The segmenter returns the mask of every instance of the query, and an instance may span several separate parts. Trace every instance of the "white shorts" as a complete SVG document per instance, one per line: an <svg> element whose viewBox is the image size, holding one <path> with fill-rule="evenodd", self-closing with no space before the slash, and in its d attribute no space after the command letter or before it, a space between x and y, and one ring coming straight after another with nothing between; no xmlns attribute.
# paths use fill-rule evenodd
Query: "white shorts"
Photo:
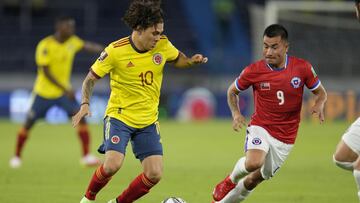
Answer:
<svg viewBox="0 0 360 203"><path fill-rule="evenodd" d="M356 153L360 155L360 116L356 121L352 123L352 124L343 135L342 138L342 139L345 143L350 148Z"/></svg>
<svg viewBox="0 0 360 203"><path fill-rule="evenodd" d="M268 179L274 176L275 174L280 168L289 154L294 144L287 144L280 141L274 138L263 128L259 126L252 125L247 128L247 134L245 144L245 151L252 149L257 149L265 151L267 154L265 158L265 162L261 169L261 174L264 179Z"/></svg>

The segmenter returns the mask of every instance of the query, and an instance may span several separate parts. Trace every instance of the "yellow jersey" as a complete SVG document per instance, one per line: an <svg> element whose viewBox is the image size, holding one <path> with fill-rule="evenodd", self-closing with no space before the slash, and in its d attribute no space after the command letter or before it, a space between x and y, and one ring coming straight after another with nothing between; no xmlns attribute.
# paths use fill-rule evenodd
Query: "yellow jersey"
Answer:
<svg viewBox="0 0 360 203"><path fill-rule="evenodd" d="M62 43L56 40L54 36L49 36L41 40L38 44L36 50L35 58L38 69L37 76L34 87L34 93L42 97L49 99L55 99L60 97L65 93L60 88L55 85L45 76L42 66L47 66L51 75L62 85L67 88L71 88L70 78L75 54L82 49L84 45L84 41L77 36L73 35L69 39Z"/></svg>
<svg viewBox="0 0 360 203"><path fill-rule="evenodd" d="M100 78L110 73L110 83L111 93L105 115L111 117L115 118L134 128L143 128L157 121L158 117L158 108L163 75L163 69L166 62L173 61L177 59L179 52L172 44L167 37L163 35L152 50L141 52L137 50L130 37L123 38L110 44L101 54L97 61L91 67L92 72Z"/></svg>

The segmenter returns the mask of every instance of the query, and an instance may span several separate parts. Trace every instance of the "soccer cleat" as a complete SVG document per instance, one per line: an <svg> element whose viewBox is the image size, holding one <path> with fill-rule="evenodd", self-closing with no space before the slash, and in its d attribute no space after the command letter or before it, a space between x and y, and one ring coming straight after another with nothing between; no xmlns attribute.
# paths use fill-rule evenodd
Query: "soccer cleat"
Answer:
<svg viewBox="0 0 360 203"><path fill-rule="evenodd" d="M89 167L93 166L97 166L101 164L101 162L98 158L91 154L88 154L86 155L82 158L80 162L81 162L82 165L89 166Z"/></svg>
<svg viewBox="0 0 360 203"><path fill-rule="evenodd" d="M117 200L115 199L111 199L113 200L109 200L108 203L117 203Z"/></svg>
<svg viewBox="0 0 360 203"><path fill-rule="evenodd" d="M80 203L94 203L95 201L87 199L85 196L81 199Z"/></svg>
<svg viewBox="0 0 360 203"><path fill-rule="evenodd" d="M17 156L15 156L11 158L9 163L10 167L15 169L21 167L22 163L21 158Z"/></svg>
<svg viewBox="0 0 360 203"><path fill-rule="evenodd" d="M215 201L219 201L223 199L234 187L235 189L236 184L232 182L229 176L227 176L223 181L216 185L213 192L213 198Z"/></svg>

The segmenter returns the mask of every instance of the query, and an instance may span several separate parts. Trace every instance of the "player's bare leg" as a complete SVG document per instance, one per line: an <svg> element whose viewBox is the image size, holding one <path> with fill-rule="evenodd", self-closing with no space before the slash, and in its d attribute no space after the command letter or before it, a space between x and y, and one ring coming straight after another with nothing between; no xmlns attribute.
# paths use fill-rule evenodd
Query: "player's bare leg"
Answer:
<svg viewBox="0 0 360 203"><path fill-rule="evenodd" d="M160 155L151 155L153 156L146 157L142 162L142 164L144 172L142 173L133 180L130 184L126 190L124 190L122 194L116 198L118 203L119 202L123 202L128 203L133 202L143 196L147 194L153 186L159 182L162 176L163 171L163 167L162 156ZM108 202L115 202L115 200L111 200Z"/></svg>
<svg viewBox="0 0 360 203"><path fill-rule="evenodd" d="M213 192L213 198L215 201L219 201L223 199L227 194L235 188L243 177L252 172L254 172L260 169L264 163L266 155L266 152L262 150L256 149L251 149L246 152L246 157L243 157L238 161L233 170L232 173L216 186Z"/></svg>
<svg viewBox="0 0 360 203"><path fill-rule="evenodd" d="M352 171L353 169L353 163L357 160L358 156L343 140L341 140L338 145L334 155L333 156L333 160L335 164L341 168Z"/></svg>

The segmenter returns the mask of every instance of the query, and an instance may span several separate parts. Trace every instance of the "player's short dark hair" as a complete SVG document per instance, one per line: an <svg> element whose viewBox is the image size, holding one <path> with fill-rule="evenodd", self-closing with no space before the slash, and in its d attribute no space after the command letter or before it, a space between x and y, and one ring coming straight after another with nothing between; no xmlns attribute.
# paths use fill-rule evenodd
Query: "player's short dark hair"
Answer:
<svg viewBox="0 0 360 203"><path fill-rule="evenodd" d="M360 4L360 0L355 0L356 5L357 4Z"/></svg>
<svg viewBox="0 0 360 203"><path fill-rule="evenodd" d="M272 24L265 29L263 37L264 36L266 36L271 38L274 37L280 36L282 40L288 41L288 33L284 26L283 26L279 24Z"/></svg>
<svg viewBox="0 0 360 203"><path fill-rule="evenodd" d="M138 29L138 28L142 29L146 29L147 28L163 22L163 12L161 8L161 0L133 0L130 5L123 18L122 19L128 26L134 30Z"/></svg>
<svg viewBox="0 0 360 203"><path fill-rule="evenodd" d="M61 23L69 21L74 20L74 18L70 16L65 15L61 15L61 16L56 17L55 22L55 24Z"/></svg>

